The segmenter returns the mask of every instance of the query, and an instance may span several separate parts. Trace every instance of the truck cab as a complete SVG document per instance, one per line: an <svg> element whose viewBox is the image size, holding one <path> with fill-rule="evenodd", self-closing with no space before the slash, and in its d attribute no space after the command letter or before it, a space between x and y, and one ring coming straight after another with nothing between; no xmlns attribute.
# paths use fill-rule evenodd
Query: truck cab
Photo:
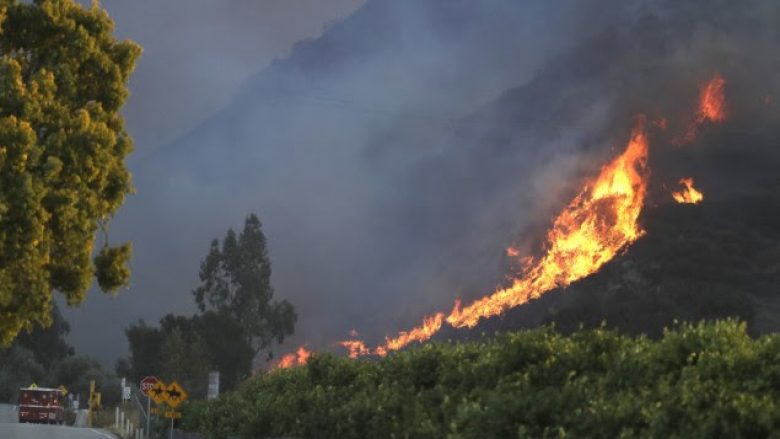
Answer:
<svg viewBox="0 0 780 439"><path fill-rule="evenodd" d="M31 388L20 388L18 410L19 423L63 424L65 419L64 410L61 399L62 392L58 389L30 387Z"/></svg>

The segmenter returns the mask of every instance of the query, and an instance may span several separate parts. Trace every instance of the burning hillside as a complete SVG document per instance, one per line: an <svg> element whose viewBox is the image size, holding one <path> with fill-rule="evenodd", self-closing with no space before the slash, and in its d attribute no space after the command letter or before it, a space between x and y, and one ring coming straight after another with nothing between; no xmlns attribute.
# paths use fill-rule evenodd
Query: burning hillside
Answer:
<svg viewBox="0 0 780 439"><path fill-rule="evenodd" d="M456 300L454 308L447 316L442 311L425 318L420 326L385 339L384 343L372 349L362 340L354 339L342 341L340 345L347 349L350 359L372 354L383 357L391 351L399 351L411 343L427 341L442 329L445 323L453 328L472 328L482 320L501 315L510 310L540 297L550 291L567 286L594 273L645 233L638 223L647 196L649 175L648 164L648 135L644 117L640 117L623 152L602 168L596 177L585 182L580 192L555 219L547 234L542 257L536 258L522 256L513 246L506 249L507 256L520 260L523 271L512 277L511 284L465 306ZM724 78L717 74L702 86L697 111L693 123L683 136L686 142L693 140L704 122L719 123L725 120ZM678 203L695 204L702 201L704 195L694 187L692 178L683 178L680 182L684 189L671 195ZM304 364L308 358L308 352L301 358L300 351L298 356L291 354L283 358L277 366L284 368ZM654 123L653 127L666 131L666 124Z"/></svg>
<svg viewBox="0 0 780 439"><path fill-rule="evenodd" d="M605 166L594 180L586 183L583 189L555 220L548 234L545 254L541 259L524 261L527 270L515 278L509 288L500 289L491 294L464 307L457 300L454 308L446 318L442 312L426 318L421 326L401 333L396 338L387 338L384 344L371 351L359 340L346 341L341 344L348 348L350 357L354 357L371 352L383 356L389 351L399 350L413 342L426 341L440 330L444 321L454 328L473 327L482 319L493 317L538 297L553 288L565 286L594 272L624 247L639 238L643 233L637 222L646 195L648 174L646 167L648 147L644 121L640 121L623 153Z"/></svg>

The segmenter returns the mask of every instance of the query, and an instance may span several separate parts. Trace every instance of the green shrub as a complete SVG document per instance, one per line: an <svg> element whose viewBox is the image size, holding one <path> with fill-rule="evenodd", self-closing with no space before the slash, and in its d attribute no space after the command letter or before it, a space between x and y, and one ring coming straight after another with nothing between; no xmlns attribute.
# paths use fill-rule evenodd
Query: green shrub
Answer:
<svg viewBox="0 0 780 439"><path fill-rule="evenodd" d="M728 321L677 326L655 341L644 337L632 338L604 328L577 331L565 337L550 327L507 334L477 343L431 343L378 360L351 360L326 354L314 356L306 366L264 374L245 383L241 389L210 402L194 403L185 414L185 427L219 438L235 435L245 438L270 437L396 438L577 437L768 437L780 430L780 337L772 335L751 339L743 323Z"/></svg>

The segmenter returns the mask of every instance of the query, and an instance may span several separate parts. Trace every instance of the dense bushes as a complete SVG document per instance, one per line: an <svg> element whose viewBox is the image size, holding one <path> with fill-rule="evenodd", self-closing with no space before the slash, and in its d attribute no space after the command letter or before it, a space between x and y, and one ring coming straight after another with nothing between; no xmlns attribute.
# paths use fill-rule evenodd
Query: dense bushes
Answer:
<svg viewBox="0 0 780 439"><path fill-rule="evenodd" d="M470 344L430 344L393 355L381 361L353 360L325 355L313 357L308 365L296 369L276 371L250 380L238 391L211 402L192 404L185 415L185 427L219 437L238 435L245 438L272 436L360 438L373 437L423 438L448 437L761 437L780 430L780 335L752 339L741 322L722 322L682 326L665 332L660 340L627 337L606 329L585 330L564 336L549 328L512 333Z"/></svg>

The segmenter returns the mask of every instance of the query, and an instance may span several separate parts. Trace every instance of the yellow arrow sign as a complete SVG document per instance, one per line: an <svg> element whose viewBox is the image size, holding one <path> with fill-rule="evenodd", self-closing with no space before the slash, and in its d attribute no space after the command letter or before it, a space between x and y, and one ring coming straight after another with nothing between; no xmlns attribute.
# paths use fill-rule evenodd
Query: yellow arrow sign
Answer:
<svg viewBox="0 0 780 439"><path fill-rule="evenodd" d="M171 408L175 409L183 402L188 398L188 393L175 381L166 387L166 402Z"/></svg>
<svg viewBox="0 0 780 439"><path fill-rule="evenodd" d="M162 381L158 381L148 392L149 397L157 404L162 404L167 402L167 387Z"/></svg>
<svg viewBox="0 0 780 439"><path fill-rule="evenodd" d="M58 389L63 397L66 396L67 396L68 392L67 388L63 385L60 385Z"/></svg>

